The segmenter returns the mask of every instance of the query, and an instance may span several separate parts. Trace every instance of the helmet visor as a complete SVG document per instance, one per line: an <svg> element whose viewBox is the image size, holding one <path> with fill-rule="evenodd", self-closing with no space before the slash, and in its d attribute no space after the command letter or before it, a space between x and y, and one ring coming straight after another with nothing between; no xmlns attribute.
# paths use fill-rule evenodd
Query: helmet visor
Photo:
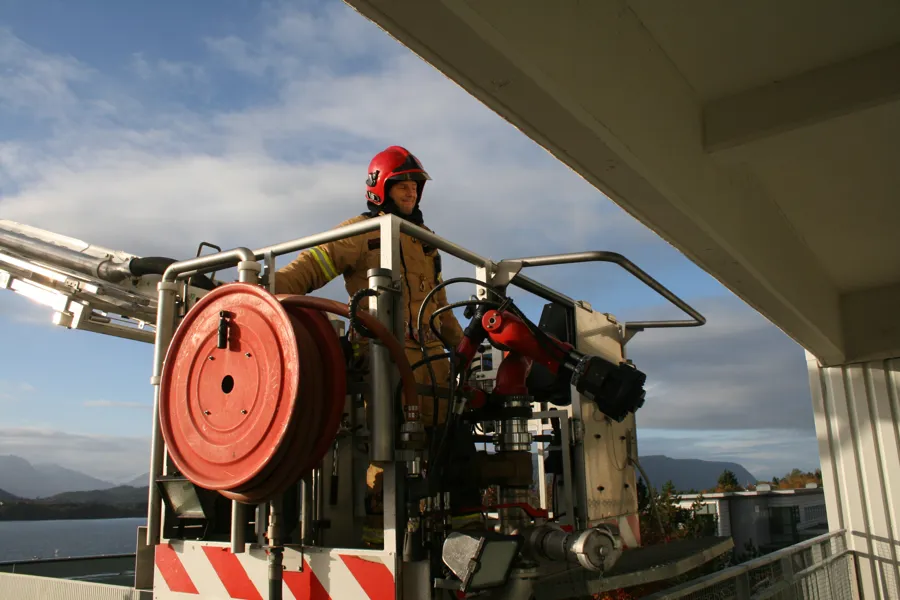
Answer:
<svg viewBox="0 0 900 600"><path fill-rule="evenodd" d="M395 173L388 177L388 181L426 181L431 179L429 175L426 172L417 170L418 171L412 171L399 173Z"/></svg>
<svg viewBox="0 0 900 600"><path fill-rule="evenodd" d="M407 157L405 161L394 169L388 178L389 180L402 181L425 181L431 179L417 158L410 153Z"/></svg>

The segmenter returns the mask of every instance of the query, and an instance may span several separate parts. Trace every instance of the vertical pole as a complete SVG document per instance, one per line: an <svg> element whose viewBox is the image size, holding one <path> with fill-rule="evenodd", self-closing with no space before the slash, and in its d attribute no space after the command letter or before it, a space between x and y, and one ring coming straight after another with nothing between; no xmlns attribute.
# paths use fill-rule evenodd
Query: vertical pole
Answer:
<svg viewBox="0 0 900 600"><path fill-rule="evenodd" d="M160 424L159 405L161 372L166 353L175 330L175 297L178 290L178 284L174 282L159 282L158 287L159 295L157 313L153 368L151 383L154 388L154 397L152 414L151 455L149 482L147 529L147 546L154 546L159 543L161 530L161 496L155 480L162 475L165 449Z"/></svg>
<svg viewBox="0 0 900 600"><path fill-rule="evenodd" d="M270 501L270 509L268 535L269 539L268 558L268 600L282 600L283 580L283 556L282 535L282 497L278 495Z"/></svg>
<svg viewBox="0 0 900 600"><path fill-rule="evenodd" d="M372 340L370 353L371 359L372 387L372 461L377 462L390 462L394 455L394 417L393 396L391 386L391 377L392 363L387 347L376 340ZM367 272L370 289L378 290L379 296L374 299L375 307L374 312L379 321L392 331L392 294L388 290L392 289L391 271L386 269L372 269Z"/></svg>
<svg viewBox="0 0 900 600"><path fill-rule="evenodd" d="M312 474L307 474L301 481L301 500L301 543L309 546L312 542L312 500L313 496L312 491Z"/></svg>
<svg viewBox="0 0 900 600"><path fill-rule="evenodd" d="M575 514L573 498L573 490L574 486L571 456L570 425L567 411L554 410L553 412L559 420L561 437L563 469L563 497L566 514L564 519L560 519L561 523L570 525L574 528L578 529L578 521Z"/></svg>
<svg viewBox="0 0 900 600"><path fill-rule="evenodd" d="M538 456L538 490L540 506L543 509L549 509L546 491L546 475L544 461L545 442L538 442L537 448ZM542 420L534 420L538 425L537 431L540 435L544 433L541 427Z"/></svg>
<svg viewBox="0 0 900 600"><path fill-rule="evenodd" d="M244 504L233 500L232 502L231 525L231 552L234 554L243 553L245 549L245 521L246 521Z"/></svg>
<svg viewBox="0 0 900 600"><path fill-rule="evenodd" d="M735 581L735 600L750 600L751 596L751 589L749 577L749 574L746 570L736 576Z"/></svg>
<svg viewBox="0 0 900 600"><path fill-rule="evenodd" d="M236 554L245 552L245 526L246 518L245 508L243 504L233 499L232 504L231 533L231 552ZM255 261L241 261L237 265L239 281L245 283L258 284L261 270L261 265Z"/></svg>
<svg viewBox="0 0 900 600"><path fill-rule="evenodd" d="M394 460L395 426L393 391L397 378L386 347L374 342L371 347L373 384L373 427L372 436L375 440L372 458L373 462L380 462L383 469L383 551L394 556L395 586L395 596L402 598L402 564L399 558L400 543L398 533L404 507L404 486L397 473L397 464ZM381 217L380 231L381 251L380 269L375 273L370 273L370 287L377 285L382 287L376 300L375 313L380 322L386 327L402 342L405 338L403 327L403 307L400 219L392 215Z"/></svg>
<svg viewBox="0 0 900 600"><path fill-rule="evenodd" d="M266 267L266 274L268 281L268 292L275 294L275 270L276 264L274 255L272 251L265 252L264 260Z"/></svg>
<svg viewBox="0 0 900 600"><path fill-rule="evenodd" d="M261 503L256 505L255 510L255 530L258 546L263 547L265 544L267 514L268 507L266 503Z"/></svg>
<svg viewBox="0 0 900 600"><path fill-rule="evenodd" d="M262 269L260 263L256 261L240 261L237 265L239 280L239 282L257 284L259 283L259 275Z"/></svg>

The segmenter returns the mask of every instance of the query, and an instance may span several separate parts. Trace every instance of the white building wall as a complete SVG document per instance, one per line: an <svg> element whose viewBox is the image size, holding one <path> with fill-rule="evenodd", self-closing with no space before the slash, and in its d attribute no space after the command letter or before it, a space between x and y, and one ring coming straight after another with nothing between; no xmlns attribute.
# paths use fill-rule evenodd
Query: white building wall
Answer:
<svg viewBox="0 0 900 600"><path fill-rule="evenodd" d="M813 356L807 354L809 374L829 524L831 530L847 529L849 547L857 552L860 592L865 600L900 600L900 561L900 431L898 427L900 412L900 359L821 368Z"/></svg>
<svg viewBox="0 0 900 600"><path fill-rule="evenodd" d="M728 499L721 499L716 501L718 517L718 536L731 536L732 532L731 528L730 505Z"/></svg>

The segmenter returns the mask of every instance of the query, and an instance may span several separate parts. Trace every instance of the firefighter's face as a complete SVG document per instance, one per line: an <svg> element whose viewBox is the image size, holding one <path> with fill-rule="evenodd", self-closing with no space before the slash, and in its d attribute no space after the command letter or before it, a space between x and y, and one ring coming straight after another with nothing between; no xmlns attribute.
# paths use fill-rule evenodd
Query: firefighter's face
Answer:
<svg viewBox="0 0 900 600"><path fill-rule="evenodd" d="M417 182L413 181L399 181L391 187L389 195L398 209L404 214L408 215L412 214L416 204L417 194Z"/></svg>

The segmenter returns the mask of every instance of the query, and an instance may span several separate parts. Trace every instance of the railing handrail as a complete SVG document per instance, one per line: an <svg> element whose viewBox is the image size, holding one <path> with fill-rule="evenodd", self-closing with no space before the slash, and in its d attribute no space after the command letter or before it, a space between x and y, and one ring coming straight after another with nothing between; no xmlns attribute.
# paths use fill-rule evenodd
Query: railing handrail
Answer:
<svg viewBox="0 0 900 600"><path fill-rule="evenodd" d="M728 568L694 580L672 589L664 590L658 594L654 594L650 598L663 598L672 593L686 594L705 589L717 584L727 581L754 570L783 560L796 554L801 551L818 545L837 537L845 536L847 530L839 529L810 539Z"/></svg>
<svg viewBox="0 0 900 600"><path fill-rule="evenodd" d="M27 565L47 563L56 563L80 561L103 560L131 558L136 558L136 553L124 553L122 554L107 554L69 557L58 557L34 558L6 561L0 561L0 567L19 565Z"/></svg>

